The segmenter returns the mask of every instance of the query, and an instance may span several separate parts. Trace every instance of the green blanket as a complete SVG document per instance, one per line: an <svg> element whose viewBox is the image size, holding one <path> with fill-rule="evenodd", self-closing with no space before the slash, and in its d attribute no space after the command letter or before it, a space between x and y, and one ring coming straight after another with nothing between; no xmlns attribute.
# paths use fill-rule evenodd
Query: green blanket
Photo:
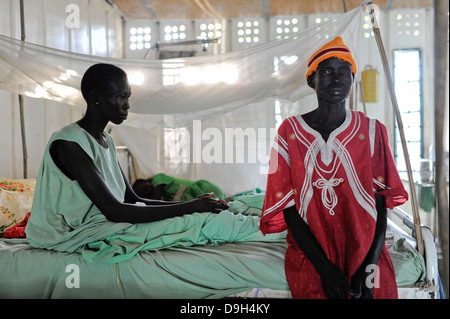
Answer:
<svg viewBox="0 0 450 319"><path fill-rule="evenodd" d="M284 256L287 244L285 240L266 242L229 243L218 246L210 246L174 247L153 252L145 251L139 253L131 259L116 264L87 262L79 253L66 253L30 247L26 240L0 240L0 299L7 298L81 298L85 299L98 298L120 298L141 299L156 298L161 299L174 298L178 299L221 298L253 288L267 288L277 290L289 290L284 273ZM68 284L78 283L77 288L68 288ZM76 266L76 271L68 266Z"/></svg>
<svg viewBox="0 0 450 319"><path fill-rule="evenodd" d="M141 251L154 251L171 247L203 246L216 246L222 243L233 243L250 241L257 242L271 241L285 238L286 233L263 235L259 230L259 218L264 197L262 194L257 196L246 196L240 197L235 201L230 203L230 208L217 214L209 213L196 213L151 223L135 224L104 239L100 238L89 243L82 248L82 256L89 262L100 262L113 263L128 260Z"/></svg>
<svg viewBox="0 0 450 319"><path fill-rule="evenodd" d="M202 194L213 192L215 198L225 199L226 197L223 191L216 185L206 180L199 180L195 181L173 177L162 173L158 173L152 177L152 181L153 187L164 185L163 197L167 200L174 201L186 201L191 200Z"/></svg>
<svg viewBox="0 0 450 319"><path fill-rule="evenodd" d="M416 250L407 242L405 238L400 238L395 244L394 246L389 249L390 256L395 270L396 275L396 279L397 285L401 287L404 286L412 285L417 282L423 282L426 278L426 268L424 259L420 253Z"/></svg>
<svg viewBox="0 0 450 319"><path fill-rule="evenodd" d="M255 216L248 216L241 214L235 214L229 211L223 211L219 214L205 213L197 213L151 223L136 224L105 239L91 242L82 249L82 255L88 261L113 263L128 260L141 251L153 251L176 246L183 247L199 245L208 246L230 242L267 241L285 238L285 233L273 234L264 236L259 230L259 218Z"/></svg>
<svg viewBox="0 0 450 319"><path fill-rule="evenodd" d="M234 197L232 202L229 203L229 210L235 213L239 213L251 216L261 216L264 200L264 194L251 194L247 195L243 195Z"/></svg>

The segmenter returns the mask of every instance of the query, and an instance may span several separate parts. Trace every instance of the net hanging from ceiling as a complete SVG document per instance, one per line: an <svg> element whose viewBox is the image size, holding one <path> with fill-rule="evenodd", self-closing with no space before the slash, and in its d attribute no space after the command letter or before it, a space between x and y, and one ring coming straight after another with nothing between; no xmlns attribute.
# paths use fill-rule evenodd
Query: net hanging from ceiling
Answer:
<svg viewBox="0 0 450 319"><path fill-rule="evenodd" d="M132 87L131 110L132 116L126 125L149 128L156 127L182 127L194 119L201 119L228 112L235 109L270 98L294 102L314 92L306 85L304 77L307 61L312 53L335 36L341 36L351 49L357 60L362 9L359 7L344 14L339 14L333 19L306 29L288 38L272 41L239 51L216 55L164 60L136 60L112 58L84 55L55 49L0 36L0 89L33 97L47 99L78 107L84 108L85 104L79 89L81 78L85 70L94 63L111 63L123 68L128 74Z"/></svg>
<svg viewBox="0 0 450 319"><path fill-rule="evenodd" d="M269 154L275 125L273 109L275 103L282 101L284 116L293 115L303 111L302 99L316 95L307 85L304 75L307 68L307 61L313 52L336 36L341 36L358 62L363 9L358 7L348 12L306 29L288 38L267 42L244 50L215 55L163 60L132 60L92 56L64 51L20 41L0 35L0 89L32 97L53 100L61 103L61 107L76 107L84 110L85 104L79 89L82 75L89 66L96 63L111 63L124 69L127 73L132 87L131 106L128 119L119 126L113 126L113 131L133 154L143 175L148 176L161 172L192 180L207 179L219 185L229 194L260 187L264 189L267 173L261 166L267 167ZM238 134L245 135L246 139L238 141ZM240 145L227 149L233 141Z"/></svg>

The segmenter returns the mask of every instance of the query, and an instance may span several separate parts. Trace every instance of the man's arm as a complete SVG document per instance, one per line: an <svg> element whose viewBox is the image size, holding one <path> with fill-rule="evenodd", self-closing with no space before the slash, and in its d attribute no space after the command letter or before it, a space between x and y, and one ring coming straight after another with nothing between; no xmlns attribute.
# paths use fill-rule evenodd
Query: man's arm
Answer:
<svg viewBox="0 0 450 319"><path fill-rule="evenodd" d="M177 203L167 202L169 204L140 206L128 203L123 203L116 199L105 183L102 177L95 167L92 161L79 145L73 142L63 141L55 141L52 146L52 156L59 167L71 180L76 180L84 192L106 217L108 220L116 222L145 223L183 215L195 212L217 212L228 207L221 201L215 200L208 197L197 198L191 201ZM129 192L127 196L132 196Z"/></svg>
<svg viewBox="0 0 450 319"><path fill-rule="evenodd" d="M346 275L328 259L306 223L299 215L294 206L293 206L283 211L286 223L297 245L311 262L321 277L324 291L326 295L329 299L346 299L349 291L348 279Z"/></svg>

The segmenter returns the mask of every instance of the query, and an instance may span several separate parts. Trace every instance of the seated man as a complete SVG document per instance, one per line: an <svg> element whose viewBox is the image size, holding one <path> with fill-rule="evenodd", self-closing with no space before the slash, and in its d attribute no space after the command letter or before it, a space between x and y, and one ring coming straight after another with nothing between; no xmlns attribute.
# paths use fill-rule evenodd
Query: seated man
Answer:
<svg viewBox="0 0 450 319"><path fill-rule="evenodd" d="M65 127L53 134L46 148L38 175L31 215L26 228L26 234L31 246L70 252L100 239L104 239L117 233L132 232L141 229L141 233L149 233L137 225L198 212L207 212L218 213L229 206L223 200L211 198L212 194L206 194L185 202L171 202L141 198L136 195L128 181L124 176L118 162L115 145L112 137L104 130L109 121L118 125L127 119L131 89L125 72L118 67L108 64L97 64L90 67L85 73L81 82L81 90L87 105L86 113L82 119ZM137 202L146 203L138 206Z"/></svg>

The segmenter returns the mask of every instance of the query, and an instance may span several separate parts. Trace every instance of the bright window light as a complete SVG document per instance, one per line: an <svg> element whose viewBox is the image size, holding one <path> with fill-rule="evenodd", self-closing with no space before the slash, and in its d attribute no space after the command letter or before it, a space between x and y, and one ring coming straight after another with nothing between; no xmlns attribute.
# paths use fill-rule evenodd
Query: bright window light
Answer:
<svg viewBox="0 0 450 319"><path fill-rule="evenodd" d="M145 77L143 73L139 71L134 71L136 72L129 72L127 76L128 76L128 79L131 85L142 85L145 79Z"/></svg>
<svg viewBox="0 0 450 319"><path fill-rule="evenodd" d="M222 24L220 23L202 23L200 26L200 31L201 31L198 35L199 37L204 39L207 38L220 38L222 35L221 28L222 30Z"/></svg>
<svg viewBox="0 0 450 319"><path fill-rule="evenodd" d="M165 35L164 36L164 40L167 41L177 40L181 39L182 40L186 38L186 26L183 24L180 24L176 25L169 25L165 26L164 31Z"/></svg>
<svg viewBox="0 0 450 319"><path fill-rule="evenodd" d="M404 128L405 136L409 155L413 172L414 179L419 181L420 173L420 161L423 156L423 144L422 137L423 133L422 102L422 92L421 57L420 50L416 49L410 49L406 50L394 50L394 85ZM406 166L403 149L397 125L395 121L395 144L394 155L400 175L403 179L408 179L406 172Z"/></svg>
<svg viewBox="0 0 450 319"><path fill-rule="evenodd" d="M151 46L151 28L149 27L143 27L135 28L137 27L132 27L129 31L130 35L129 40L130 44L129 45L130 50L135 51L133 50L149 49Z"/></svg>
<svg viewBox="0 0 450 319"><path fill-rule="evenodd" d="M286 17L282 18L278 18L276 21L276 26L275 31L277 35L276 38L278 39L287 38L293 35L294 34L299 32L300 28L300 21L298 18L294 17L290 18L291 17Z"/></svg>
<svg viewBox="0 0 450 319"><path fill-rule="evenodd" d="M260 33L260 22L257 20L246 20L245 22L241 21L237 22L237 27L238 43L248 43L246 44L256 43L260 41L260 37L254 35L259 35Z"/></svg>

